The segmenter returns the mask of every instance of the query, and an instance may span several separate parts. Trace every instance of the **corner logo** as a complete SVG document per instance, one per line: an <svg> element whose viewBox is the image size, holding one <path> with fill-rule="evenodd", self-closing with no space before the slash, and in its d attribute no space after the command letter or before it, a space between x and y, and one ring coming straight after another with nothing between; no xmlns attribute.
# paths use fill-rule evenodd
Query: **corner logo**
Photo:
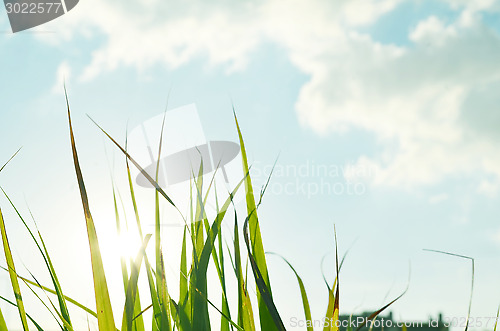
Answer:
<svg viewBox="0 0 500 331"><path fill-rule="evenodd" d="M156 168L159 163L158 176L158 183L172 199L177 206L185 215L189 215L190 206L188 196L196 204L198 197L196 190L192 184L192 179L198 177L201 165L203 170L203 197L211 186L204 209L209 216L216 210L217 200L220 208L231 192L243 178L242 161L237 157L240 153L240 146L236 142L221 140L210 140L206 139L195 104L191 104L170 110L146 120L131 131L128 138L128 151L152 178L156 178ZM149 181L136 169L131 167L133 177L136 183L145 190L149 190L153 188ZM164 115L165 119L163 131L162 150L158 160L158 150ZM232 199L235 203L243 199L244 194L238 194Z"/></svg>
<svg viewBox="0 0 500 331"><path fill-rule="evenodd" d="M67 13L78 4L79 0L4 0L5 6L13 33L29 29L41 25Z"/></svg>

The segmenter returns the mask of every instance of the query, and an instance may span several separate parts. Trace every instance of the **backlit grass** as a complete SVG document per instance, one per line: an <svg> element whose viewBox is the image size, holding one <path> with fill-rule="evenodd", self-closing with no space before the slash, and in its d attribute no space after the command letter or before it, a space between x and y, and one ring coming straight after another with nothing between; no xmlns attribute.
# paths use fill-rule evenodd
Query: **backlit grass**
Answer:
<svg viewBox="0 0 500 331"><path fill-rule="evenodd" d="M4 296L0 298L17 308L23 329L43 330L43 326L37 324L36 312L25 312L22 292L38 289L50 294L47 299L38 298L56 319L61 330L67 331L74 330L68 307L74 305L96 320L100 331L122 330L127 331L161 331L174 330L189 331L212 330L213 324L211 310L216 311L221 331L238 330L250 331L254 330L279 331L286 329L273 297L267 263L259 223L258 211L266 186L261 191L257 198L254 193L243 137L235 113L235 124L239 138L243 168L240 181L224 201L218 202L216 216L209 220L205 211L205 205L213 183L203 183L203 164L197 174L193 174L192 184L197 195L191 200L192 212L185 220L179 270L180 279L178 301L169 292L165 274L165 265L160 227L160 202L162 198L177 210L176 205L157 182L159 172L154 179L135 161L132 155L95 122L102 132L125 157L129 192L134 210L136 229L142 241L142 246L134 259L129 260L123 255L120 261L125 298L122 311L113 311L99 243L98 237L91 211L72 127L69 103L66 98L70 140L76 177L81 197L88 239L92 270L95 306L87 307L66 295L61 286L42 237L38 231L29 227L10 199L9 200L37 247L50 275L52 284L40 284L33 275L23 277L17 273L10 246L6 229L12 220L4 220L0 209L0 226L3 248L7 263L5 270L9 275L15 300L11 301ZM153 233L144 233L139 215L130 168L135 166L147 179L156 190L155 201L155 224ZM338 274L343 264L336 255L336 278L331 286L325 281L328 293L328 301L325 306L326 318L335 321L339 318L339 289ZM208 299L209 286L207 275L209 266L215 267L219 280L218 289L211 289L221 293L221 305L216 305ZM227 216L233 197L239 190L244 190L246 198L246 213L239 221L237 214ZM301 297L305 320L311 320L311 313L306 290L299 273L285 260L296 277ZM222 239L222 221L226 218L233 217L234 227L233 242L226 246ZM141 272L147 274L147 292L148 302L144 302L139 299L138 279ZM227 285L230 276L237 280L237 302L230 302ZM113 193L117 232L122 231L123 225L118 211L117 194L113 186ZM402 296L400 296L371 315L371 320ZM150 245L154 245L154 256L151 260L145 250ZM0 310L0 331L8 329ZM146 325L145 314L152 315L151 324ZM249 277L253 278L254 289L249 289ZM338 330L334 325L330 325L323 330ZM210 187L204 195L204 185ZM223 258L230 255L230 263ZM162 154L160 141L158 154ZM0 168L0 174L4 170L6 164ZM307 331L313 330L312 326L308 326ZM251 296L256 293L256 300Z"/></svg>

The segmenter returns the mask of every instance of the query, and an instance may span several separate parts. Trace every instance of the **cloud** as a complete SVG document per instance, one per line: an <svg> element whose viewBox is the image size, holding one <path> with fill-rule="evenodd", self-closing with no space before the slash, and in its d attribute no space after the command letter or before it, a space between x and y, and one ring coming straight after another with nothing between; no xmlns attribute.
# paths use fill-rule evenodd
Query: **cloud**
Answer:
<svg viewBox="0 0 500 331"><path fill-rule="evenodd" d="M379 152L375 157L360 156L359 163L377 169L372 184L410 189L417 186L434 184L449 176L484 174L492 177L490 189L500 183L500 156L497 152L500 102L497 91L500 86L500 39L498 33L482 23L481 11L498 9L499 1L487 0L472 1L445 0L462 14L450 24L436 16L424 17L409 33L410 46L402 47L380 43L359 30L359 26L368 26L382 19L402 2L397 0L378 0L304 1L294 0L244 1L238 4L225 0L214 1L208 4L200 0L181 6L172 2L149 0L144 2L111 0L104 3L96 0L83 1L58 27L61 33L37 36L54 45L77 35L88 37L103 35L105 40L92 54L92 59L79 79L89 80L122 67L132 67L141 72L159 64L169 68L175 68L201 56L205 57L210 65L223 66L227 71L244 70L253 52L265 42L271 42L285 49L292 63L311 78L301 89L296 102L296 111L301 124L321 134L347 132L355 128L372 132L377 139ZM486 192L485 183L478 183L478 192Z"/></svg>
<svg viewBox="0 0 500 331"><path fill-rule="evenodd" d="M168 68L175 68L201 56L207 58L210 65L225 65L229 72L244 69L251 53L266 41L289 45L300 51L307 49L311 38L323 41L335 40L344 33L341 24L360 25L372 23L380 16L394 8L402 0L345 0L330 2L320 0L302 1L295 0L245 1L238 4L223 0L208 3L200 0L192 1L188 5L180 6L174 2L151 0L141 2L128 0L121 1L111 0L105 3L95 0L87 0L79 4L78 10L71 11L60 21L51 23L58 34L36 36L54 45L80 35L87 37L98 35L104 35L106 42L92 53L92 61L87 67L82 78L88 80L106 72L125 66L134 67L141 71L158 64L164 65Z"/></svg>
<svg viewBox="0 0 500 331"><path fill-rule="evenodd" d="M249 3L245 7L245 12L239 7L232 8L221 1L208 5L201 1L193 1L185 8L178 8L176 4L151 0L143 2L111 0L105 3L94 0L81 1L77 10L71 11L57 26L58 33L53 35L36 36L44 41L55 45L80 35L85 37L104 36L105 42L92 52L92 59L80 79L90 80L103 73L108 72L124 67L134 67L142 71L159 64L169 68L176 68L199 56L206 56L211 65L226 65L229 71L240 69L244 67L251 52L261 39L258 35L260 30L255 28L257 19L252 15L257 9Z"/></svg>
<svg viewBox="0 0 500 331"><path fill-rule="evenodd" d="M373 132L379 140L383 152L373 160L379 167L374 184L411 188L415 186L436 183L444 177L466 173L485 172L500 177L500 161L495 152L498 139L492 139L496 125L490 120L497 120L500 97L492 90L500 81L500 69L496 64L500 54L500 39L497 33L484 26L477 15L464 11L460 18L448 26L436 17L431 17L419 23L409 36L414 45L403 49L377 43L368 37L352 33L348 35L345 49L340 52L333 47L316 60L317 67L311 72L311 80L302 88L297 104L297 111L302 123L321 133L345 131L355 127ZM489 126L490 135L486 138L484 126ZM472 126L467 117L473 117ZM394 143L399 147L394 150Z"/></svg>
<svg viewBox="0 0 500 331"><path fill-rule="evenodd" d="M491 9L498 10L499 8L499 2L496 0L477 0L473 1L467 0L445 0L452 8L456 9L460 9L464 8L471 11L478 11Z"/></svg>

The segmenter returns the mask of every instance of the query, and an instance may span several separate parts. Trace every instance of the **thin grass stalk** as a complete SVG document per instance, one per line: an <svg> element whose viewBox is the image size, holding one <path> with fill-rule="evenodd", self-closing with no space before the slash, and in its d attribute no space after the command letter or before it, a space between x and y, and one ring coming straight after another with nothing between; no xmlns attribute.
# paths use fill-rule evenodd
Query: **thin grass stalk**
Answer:
<svg viewBox="0 0 500 331"><path fill-rule="evenodd" d="M281 258L289 267L293 272L296 278L299 285L304 312L305 321L311 321L312 319L309 301L308 299L306 290L303 282L301 278L295 269L292 265L287 259L280 255L275 253L269 252L268 254L276 255L277 256ZM314 331L313 326L308 323L306 327L307 327L307 331Z"/></svg>
<svg viewBox="0 0 500 331"><path fill-rule="evenodd" d="M272 299L272 294L267 267L266 259L261 234L259 222L256 209L256 206L252 183L249 175L249 167L244 143L241 131L238 122L234 108L233 109L234 117L238 133L241 150L243 168L245 179L246 200L249 229L251 252L255 260L255 266L262 275L262 279L268 292L270 299ZM262 297L262 294L259 289L257 292L257 297L259 308L259 316L261 328L267 331L271 331L278 330L272 315L265 301Z"/></svg>
<svg viewBox="0 0 500 331"><path fill-rule="evenodd" d="M36 321L27 313L26 312L26 317L34 324L38 331L44 331ZM18 307L17 304L9 300L2 296L0 296L0 299L15 307Z"/></svg>
<svg viewBox="0 0 500 331"><path fill-rule="evenodd" d="M97 318L97 313L68 296L64 296L65 301L66 301L74 305L89 314L96 318ZM57 292L54 290L45 286L32 281L22 276L18 275L17 274L18 279L20 279L24 282L26 282L41 289L54 295L57 295ZM0 266L1 269L8 272L8 270L7 269Z"/></svg>
<svg viewBox="0 0 500 331"><path fill-rule="evenodd" d="M152 331L159 331L161 323L161 313L158 295L157 294L155 282L152 272L152 269L147 256L144 257L145 263L149 289L153 307ZM137 227L141 240L144 240L138 208L132 179L129 165L128 158L125 157L128 182L129 186L129 190L134 211L136 222Z"/></svg>
<svg viewBox="0 0 500 331"><path fill-rule="evenodd" d="M240 245L238 229L238 224L236 211L235 209L234 216L235 220L234 231L234 267L238 284L238 323L243 329L248 330L255 330L254 317L251 303L246 286L246 282L243 276L240 249Z"/></svg>
<svg viewBox="0 0 500 331"><path fill-rule="evenodd" d="M3 215L0 208L0 228L4 250L6 260L7 264L12 287L16 301L22 326L24 331L29 331L28 326L27 320L20 288L14 263L11 251L9 244L6 230Z"/></svg>
<svg viewBox="0 0 500 331"><path fill-rule="evenodd" d="M136 319L136 306L135 302L138 295L138 279L140 270L145 253L147 245L150 239L151 235L146 235L141 248L135 260L131 266L131 272L126 292L126 297L125 306L122 325L123 331L131 331L133 324Z"/></svg>
<svg viewBox="0 0 500 331"><path fill-rule="evenodd" d="M95 226L91 214L86 190L78 158L71 120L70 108L67 94L65 89L71 145L72 149L74 165L80 192L86 222L91 258L92 269L94 284L94 289L96 301L96 308L98 316L98 324L100 330L113 331L116 329L114 322L113 314L102 260Z"/></svg>
<svg viewBox="0 0 500 331"><path fill-rule="evenodd" d="M1 168L0 166L0 173L7 165L8 164L13 160L12 159L18 154L22 147L18 149L8 160Z"/></svg>
<svg viewBox="0 0 500 331"><path fill-rule="evenodd" d="M29 211L36 228L38 235L38 241L33 232L28 225L13 202L4 190L0 188L16 213L27 230L38 249L43 259L51 278L58 300L60 310L65 323L71 327L71 322L69 312L66 305L63 292L49 254L42 236L38 228L35 220L33 215L29 209ZM66 326L63 330L69 330Z"/></svg>

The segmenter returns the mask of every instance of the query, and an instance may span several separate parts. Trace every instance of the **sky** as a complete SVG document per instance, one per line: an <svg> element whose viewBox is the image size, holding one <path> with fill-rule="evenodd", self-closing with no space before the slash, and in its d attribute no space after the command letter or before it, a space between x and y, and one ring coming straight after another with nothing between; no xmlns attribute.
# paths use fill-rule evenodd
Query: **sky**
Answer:
<svg viewBox="0 0 500 331"><path fill-rule="evenodd" d="M324 271L329 282L334 278L334 225L337 233L340 254L349 251L341 275L341 314L375 310L403 291L411 274L408 293L391 308L397 318L424 320L441 312L448 318L466 316L471 284L471 261L424 251L432 248L475 258L475 277L472 317L495 317L500 300L500 230L499 217L500 163L499 149L500 103L500 1L433 0L239 1L82 0L74 9L54 21L26 31L12 34L5 10L0 9L0 164L22 146L22 150L0 175L0 185L29 220L28 205L49 247L65 293L92 306L92 284L84 218L71 157L63 85L66 81L80 158L106 266L114 305L118 311L123 300L116 242L110 171L125 201L127 197L123 158L88 118L87 113L123 144L127 131L164 111L195 103L206 139L238 141L232 110L234 106L245 140L256 188L264 185L275 160L277 165L259 212L265 250L286 256L303 278L315 318L321 318L327 307L327 290L323 280L321 262L325 256ZM0 202L19 271L28 269L47 282L42 261L7 200L2 195ZM278 257L267 257L275 299L286 325L293 316L302 317L300 294L294 275ZM173 275L178 265L175 255L182 229L167 227L163 228L173 252L167 263ZM144 189L141 213L147 218L151 215L152 192ZM37 311L51 328L55 323L33 299L27 307ZM0 304L9 325L17 325L17 311ZM0 294L11 297L7 275L1 275ZM77 323L86 327L86 316L80 316Z"/></svg>

